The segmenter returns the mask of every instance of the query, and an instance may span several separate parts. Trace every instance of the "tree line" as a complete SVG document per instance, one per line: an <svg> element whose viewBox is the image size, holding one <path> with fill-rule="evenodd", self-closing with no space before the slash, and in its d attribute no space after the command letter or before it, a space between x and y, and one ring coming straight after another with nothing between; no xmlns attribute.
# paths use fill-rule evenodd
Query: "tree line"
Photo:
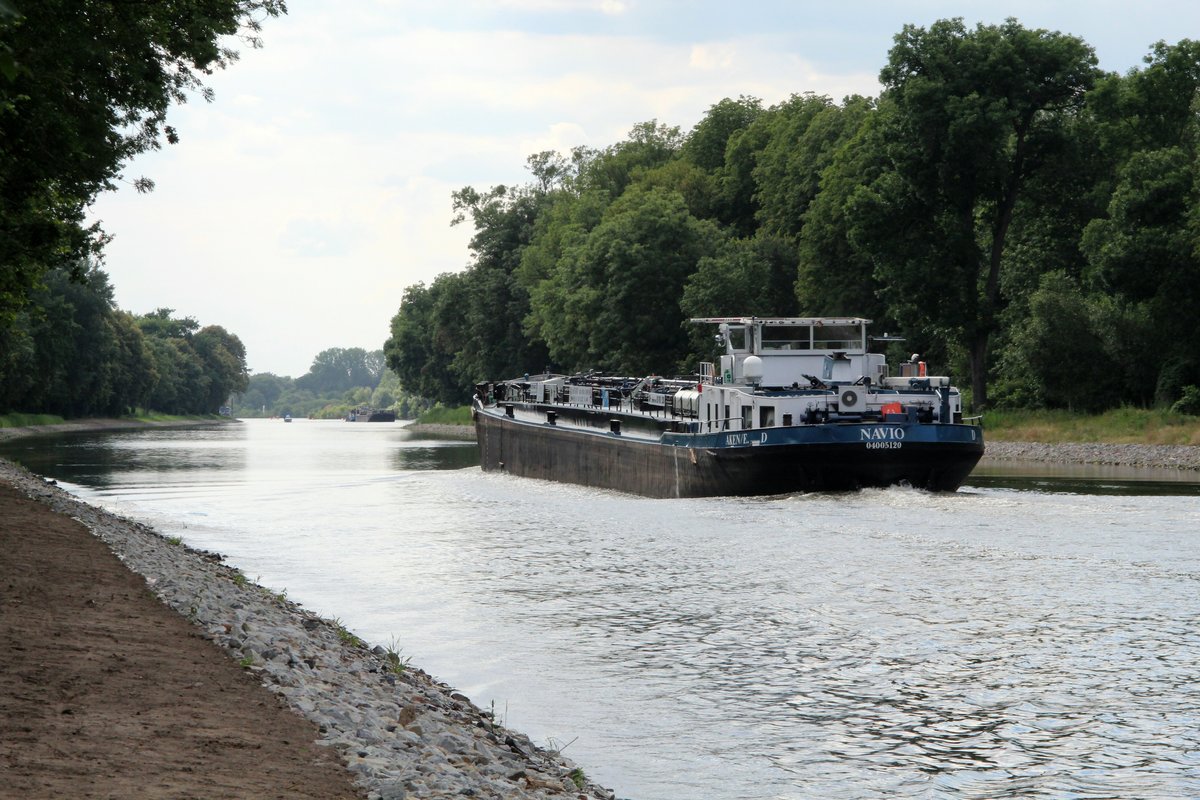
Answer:
<svg viewBox="0 0 1200 800"><path fill-rule="evenodd" d="M599 369L634 374L695 370L695 361L710 354L710 333L685 323L690 316L861 315L908 339L904 346L965 380L972 405L1064 408L1097 411L1126 404L1200 412L1200 248L1196 149L1200 136L1200 42L1156 43L1140 67L1121 75L1100 71L1092 48L1077 36L1025 28L1016 20L970 28L955 18L900 31L880 75L880 97L796 95L770 108L754 97L721 100L688 132L653 121L636 125L625 140L604 148L534 154L527 162L533 180L522 185L454 192L455 222L472 221L471 265L406 288L383 352L406 389L447 404L467 401L474 382L554 368L565 371Z"/></svg>
<svg viewBox="0 0 1200 800"><path fill-rule="evenodd" d="M8 325L0 327L0 412L33 411L69 417L128 415L140 409L173 414L215 414L235 392L243 391L247 385L246 353L239 338L217 325L201 327L193 317L175 317L173 309L161 308L141 316L117 309L107 274L92 264L76 280L60 269L45 274L41 287L31 292L26 309L13 315Z"/></svg>
<svg viewBox="0 0 1200 800"><path fill-rule="evenodd" d="M399 418L414 418L431 404L427 401L403 390L395 373L386 367L382 350L368 351L362 348L335 348L325 349L316 355L308 372L297 379L268 372L252 374L244 392L235 398L233 412L237 417L290 416L329 419L345 418L351 410L362 406L395 411Z"/></svg>

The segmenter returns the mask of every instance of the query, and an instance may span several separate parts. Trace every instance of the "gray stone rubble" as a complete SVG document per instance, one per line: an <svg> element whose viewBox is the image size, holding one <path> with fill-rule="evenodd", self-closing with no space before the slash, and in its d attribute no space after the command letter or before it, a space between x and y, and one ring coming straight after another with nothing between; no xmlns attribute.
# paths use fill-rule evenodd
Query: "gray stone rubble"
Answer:
<svg viewBox="0 0 1200 800"><path fill-rule="evenodd" d="M1055 463L1089 464L1151 468L1168 468L1191 470L1200 470L1200 447L1185 445L1146 445L1138 444L1070 443L1046 444L1026 442L988 441L985 447L985 457L997 459L1031 461Z"/></svg>
<svg viewBox="0 0 1200 800"><path fill-rule="evenodd" d="M245 667L257 673L266 687L284 697L293 709L319 726L325 744L338 748L357 782L376 800L465 797L513 800L560 798L613 799L613 793L588 781L580 769L560 754L536 747L526 736L506 729L460 694L382 647L369 648L336 622L322 619L246 579L241 573L221 563L221 556L192 549L166 538L146 526L83 503L56 486L0 458L0 478L60 513L76 518L104 541L127 566L144 577L153 591Z"/></svg>

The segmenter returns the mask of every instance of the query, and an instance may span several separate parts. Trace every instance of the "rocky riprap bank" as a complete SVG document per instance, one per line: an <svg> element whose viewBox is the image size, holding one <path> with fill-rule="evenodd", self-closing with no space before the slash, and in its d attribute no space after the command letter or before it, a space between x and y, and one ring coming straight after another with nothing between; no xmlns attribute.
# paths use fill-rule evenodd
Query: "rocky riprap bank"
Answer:
<svg viewBox="0 0 1200 800"><path fill-rule="evenodd" d="M1200 447L1184 445L1098 444L1068 443L1048 444L1002 441L987 441L985 453L987 458L1058 463L1089 464L1146 468L1169 468L1191 470L1200 470Z"/></svg>
<svg viewBox="0 0 1200 800"><path fill-rule="evenodd" d="M506 729L460 694L379 647L369 648L335 622L325 620L253 583L215 554L191 549L143 525L83 503L52 484L0 458L0 479L62 514L78 519L98 537L168 605L192 621L202 633L259 676L266 687L284 697L294 710L319 725L324 743L338 748L357 782L376 800L465 797L511 800L573 798L612 800L613 793L588 781L580 769L560 754L537 747L526 736Z"/></svg>

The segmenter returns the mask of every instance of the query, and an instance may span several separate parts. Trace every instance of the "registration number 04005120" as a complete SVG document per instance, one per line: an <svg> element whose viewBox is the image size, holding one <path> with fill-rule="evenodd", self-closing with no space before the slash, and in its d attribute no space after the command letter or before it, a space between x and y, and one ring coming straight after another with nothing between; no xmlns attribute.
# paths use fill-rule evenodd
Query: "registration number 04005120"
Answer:
<svg viewBox="0 0 1200 800"><path fill-rule="evenodd" d="M869 441L865 443L866 449L901 449L903 446L903 442L899 441Z"/></svg>

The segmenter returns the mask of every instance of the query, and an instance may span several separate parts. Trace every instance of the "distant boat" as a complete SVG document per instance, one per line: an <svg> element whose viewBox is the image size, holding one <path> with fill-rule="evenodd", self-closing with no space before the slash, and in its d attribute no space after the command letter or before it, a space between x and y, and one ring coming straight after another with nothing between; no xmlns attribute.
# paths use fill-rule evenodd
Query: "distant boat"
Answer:
<svg viewBox="0 0 1200 800"><path fill-rule="evenodd" d="M292 418L290 414L285 414L283 420L286 424L292 422Z"/></svg>
<svg viewBox="0 0 1200 800"><path fill-rule="evenodd" d="M394 411L373 409L367 406L361 406L350 411L346 417L346 421L351 422L396 422L396 415Z"/></svg>

